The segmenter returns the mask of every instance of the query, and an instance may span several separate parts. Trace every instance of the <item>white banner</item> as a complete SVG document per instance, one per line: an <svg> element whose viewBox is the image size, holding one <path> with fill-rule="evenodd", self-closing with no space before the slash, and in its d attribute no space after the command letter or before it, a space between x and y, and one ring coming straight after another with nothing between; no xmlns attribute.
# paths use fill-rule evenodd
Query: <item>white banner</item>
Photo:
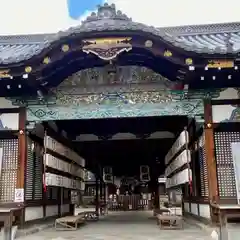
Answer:
<svg viewBox="0 0 240 240"><path fill-rule="evenodd" d="M15 195L14 202L24 202L24 189L22 188L18 188L20 189L15 189Z"/></svg>

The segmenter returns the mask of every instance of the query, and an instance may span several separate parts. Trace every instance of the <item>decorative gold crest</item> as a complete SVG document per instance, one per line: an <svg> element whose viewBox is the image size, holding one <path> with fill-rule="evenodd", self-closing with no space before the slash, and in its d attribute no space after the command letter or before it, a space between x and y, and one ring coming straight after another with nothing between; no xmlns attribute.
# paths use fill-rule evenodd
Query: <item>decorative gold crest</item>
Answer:
<svg viewBox="0 0 240 240"><path fill-rule="evenodd" d="M231 60L210 60L206 67L211 68L233 68L234 66L234 62Z"/></svg>
<svg viewBox="0 0 240 240"><path fill-rule="evenodd" d="M83 42L84 46L82 48L83 52L87 53L87 54L91 53L95 55L104 60L110 61L117 57L119 54L125 51L126 52L130 51L132 49L132 45L130 43L131 38L127 37L123 37L121 38L107 38L93 39L89 39L83 40Z"/></svg>
<svg viewBox="0 0 240 240"><path fill-rule="evenodd" d="M172 52L168 50L164 51L164 56L167 57L171 57L172 56Z"/></svg>
<svg viewBox="0 0 240 240"><path fill-rule="evenodd" d="M9 74L10 70L8 69L4 70L0 70L0 78L12 78L12 75Z"/></svg>
<svg viewBox="0 0 240 240"><path fill-rule="evenodd" d="M70 48L69 45L65 44L61 46L63 47L61 48L63 52L68 52Z"/></svg>
<svg viewBox="0 0 240 240"><path fill-rule="evenodd" d="M26 66L25 68L25 72L28 73L30 73L32 71L32 67L30 66Z"/></svg>
<svg viewBox="0 0 240 240"><path fill-rule="evenodd" d="M49 64L51 60L50 57L45 57L43 60L44 65L45 64Z"/></svg>
<svg viewBox="0 0 240 240"><path fill-rule="evenodd" d="M186 64L188 65L192 65L193 63L193 59L189 58L188 57L185 61Z"/></svg>

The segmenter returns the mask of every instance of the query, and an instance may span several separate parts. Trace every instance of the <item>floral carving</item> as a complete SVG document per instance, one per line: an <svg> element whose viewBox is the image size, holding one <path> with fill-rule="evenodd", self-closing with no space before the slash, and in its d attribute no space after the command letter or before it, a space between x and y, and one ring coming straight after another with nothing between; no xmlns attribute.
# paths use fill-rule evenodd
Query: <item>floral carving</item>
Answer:
<svg viewBox="0 0 240 240"><path fill-rule="evenodd" d="M157 73L152 70L145 67L133 66L117 66L114 68L109 65L103 68L94 68L82 70L76 73L69 77L61 84L60 84L59 88L66 87L79 86L83 87L96 86L98 87L102 85L107 85L112 84L110 85L118 84L122 85L131 84L136 84L157 83L163 89L171 89L176 84L165 78L161 75ZM115 81L111 81L113 73L115 75L114 77ZM121 87L123 86L118 86Z"/></svg>
<svg viewBox="0 0 240 240"><path fill-rule="evenodd" d="M99 94L93 94L69 95L63 94L59 91L56 96L56 104L59 105L77 106L93 104L127 104L150 103L150 104L171 102L173 100L172 95L167 92L162 91L160 92L145 92L119 93L115 93L109 94L105 93Z"/></svg>

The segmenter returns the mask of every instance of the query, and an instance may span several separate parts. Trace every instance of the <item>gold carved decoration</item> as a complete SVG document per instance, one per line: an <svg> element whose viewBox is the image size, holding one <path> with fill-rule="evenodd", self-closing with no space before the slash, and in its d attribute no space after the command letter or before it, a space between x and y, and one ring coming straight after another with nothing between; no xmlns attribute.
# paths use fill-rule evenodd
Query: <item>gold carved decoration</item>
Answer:
<svg viewBox="0 0 240 240"><path fill-rule="evenodd" d="M168 50L164 51L164 56L167 57L171 57L172 56L172 52Z"/></svg>
<svg viewBox="0 0 240 240"><path fill-rule="evenodd" d="M231 60L210 60L206 67L211 68L233 68L234 66L234 62Z"/></svg>
<svg viewBox="0 0 240 240"><path fill-rule="evenodd" d="M63 52L68 52L70 48L69 45L65 44L64 45L63 44L61 48Z"/></svg>
<svg viewBox="0 0 240 240"><path fill-rule="evenodd" d="M12 78L12 75L9 74L10 70L6 69L7 70L0 70L0 78Z"/></svg>
<svg viewBox="0 0 240 240"><path fill-rule="evenodd" d="M43 61L44 64L49 64L51 60L50 61L50 57L45 57Z"/></svg>
<svg viewBox="0 0 240 240"><path fill-rule="evenodd" d="M132 49L132 45L130 43L131 38L129 37L123 37L121 38L107 38L93 39L89 39L83 40L83 44L84 44L82 48L83 52L87 53L87 54L91 53L95 55L104 60L110 61L117 57L120 53L129 51Z"/></svg>
<svg viewBox="0 0 240 240"><path fill-rule="evenodd" d="M188 65L192 65L193 63L193 59L189 58L188 57L185 61L186 64Z"/></svg>
<svg viewBox="0 0 240 240"><path fill-rule="evenodd" d="M26 73L30 73L32 71L32 67L31 66L27 66L26 68L25 66L25 71Z"/></svg>

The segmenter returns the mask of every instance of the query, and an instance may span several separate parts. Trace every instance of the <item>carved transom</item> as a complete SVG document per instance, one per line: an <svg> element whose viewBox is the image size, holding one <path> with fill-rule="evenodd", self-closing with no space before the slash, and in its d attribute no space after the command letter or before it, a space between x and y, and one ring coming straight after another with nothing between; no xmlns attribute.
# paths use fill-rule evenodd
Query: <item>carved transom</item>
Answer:
<svg viewBox="0 0 240 240"><path fill-rule="evenodd" d="M173 87L174 83L157 73L152 70L145 67L133 66L117 66L107 65L109 66L98 68L93 68L82 70L76 73L69 77L63 82L61 83L59 87L67 87L80 86L84 87L91 86L116 85L136 84L157 83L163 87L163 89L170 89Z"/></svg>

